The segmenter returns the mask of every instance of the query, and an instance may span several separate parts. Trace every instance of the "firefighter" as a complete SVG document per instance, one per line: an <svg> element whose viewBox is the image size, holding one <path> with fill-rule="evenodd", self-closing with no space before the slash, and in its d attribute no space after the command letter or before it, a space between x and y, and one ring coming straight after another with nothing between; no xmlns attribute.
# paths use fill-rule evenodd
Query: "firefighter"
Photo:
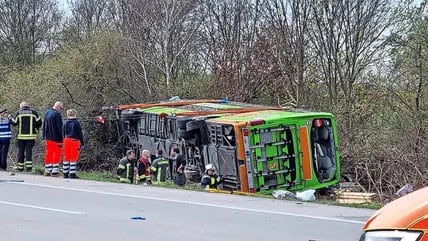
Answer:
<svg viewBox="0 0 428 241"><path fill-rule="evenodd" d="M68 120L65 121L63 125L63 131L64 143L63 147L64 151L63 172L64 178L77 178L76 173L77 166L77 162L79 157L80 149L84 149L84 143L82 131L80 123L77 119L76 116L77 113L75 109L68 109L67 114Z"/></svg>
<svg viewBox="0 0 428 241"><path fill-rule="evenodd" d="M24 101L20 105L20 109L12 115L11 124L18 127L17 139L18 151L18 163L17 169L19 172L23 172L25 166L25 171L31 172L33 167L32 158L32 151L35 144L35 140L39 129L41 127L42 121L38 113L30 108L30 104ZM25 158L25 163L23 162Z"/></svg>
<svg viewBox="0 0 428 241"><path fill-rule="evenodd" d="M135 153L133 150L128 150L125 157L124 157L119 161L119 165L117 171L117 177L121 183L132 183L134 179L134 170L136 158Z"/></svg>
<svg viewBox="0 0 428 241"><path fill-rule="evenodd" d="M158 184L160 183L164 183L166 180L169 173L169 162L166 158L162 157L163 153L163 151L161 150L157 150L156 157L151 166L151 171L153 178L154 182Z"/></svg>
<svg viewBox="0 0 428 241"><path fill-rule="evenodd" d="M58 176L59 172L59 165L61 158L62 147L63 141L63 135L62 131L63 125L61 114L61 112L63 109L63 103L57 101L52 108L47 111L44 116L43 125L43 138L45 141L45 176Z"/></svg>
<svg viewBox="0 0 428 241"><path fill-rule="evenodd" d="M145 185L151 184L150 167L151 166L150 159L150 153L148 150L144 150L141 152L141 156L137 164L138 171L138 175L139 179L138 178L137 182L142 181L144 182L144 186Z"/></svg>
<svg viewBox="0 0 428 241"><path fill-rule="evenodd" d="M7 157L10 144L10 140L12 135L11 128L11 120L9 116L8 117L8 112L6 108L0 108L0 169L6 171L7 169Z"/></svg>
<svg viewBox="0 0 428 241"><path fill-rule="evenodd" d="M218 186L221 182L221 178L215 173L215 169L212 164L208 164L205 168L205 173L201 180L201 186L206 189L210 188L217 189Z"/></svg>

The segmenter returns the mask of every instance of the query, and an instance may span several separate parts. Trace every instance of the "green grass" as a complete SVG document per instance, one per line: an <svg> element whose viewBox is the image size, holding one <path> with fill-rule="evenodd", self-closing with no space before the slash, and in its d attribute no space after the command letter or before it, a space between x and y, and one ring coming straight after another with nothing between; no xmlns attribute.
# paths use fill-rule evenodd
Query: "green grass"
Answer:
<svg viewBox="0 0 428 241"><path fill-rule="evenodd" d="M77 175L82 179L88 180L92 180L106 182L115 182L115 183L119 182L116 178L116 176L111 172L105 172L85 171L78 171ZM37 175L43 175L44 173L44 166L38 165L33 165L33 173Z"/></svg>
<svg viewBox="0 0 428 241"><path fill-rule="evenodd" d="M314 202L329 205L342 206L346 207L363 208L376 210L380 209L383 205L381 203L375 202L367 203L355 204L351 204L341 203L331 200L317 200Z"/></svg>
<svg viewBox="0 0 428 241"><path fill-rule="evenodd" d="M109 172L97 172L89 171L91 172L85 171L79 171L77 174L80 179L91 180L97 181L108 182L118 183L119 181L113 173Z"/></svg>
<svg viewBox="0 0 428 241"><path fill-rule="evenodd" d="M82 179L87 180L92 180L96 181L117 183L119 182L113 172L107 172L85 171L78 171L77 175ZM382 204L377 202L358 204L345 204L325 199L318 199L312 203L317 203L329 205L343 206L347 207L362 208L372 209L376 210L381 208ZM184 190L199 191L206 191L197 183L188 183L184 186L178 186L169 180L164 183L156 184L152 185L155 186L165 188L180 189ZM270 193L257 193L255 194L250 194L247 196L252 196L269 199L275 199ZM35 165L34 168L33 173L39 175L43 175L44 167L39 165ZM301 201L292 199L283 199L300 203L306 203ZM139 185L144 185L140 183Z"/></svg>

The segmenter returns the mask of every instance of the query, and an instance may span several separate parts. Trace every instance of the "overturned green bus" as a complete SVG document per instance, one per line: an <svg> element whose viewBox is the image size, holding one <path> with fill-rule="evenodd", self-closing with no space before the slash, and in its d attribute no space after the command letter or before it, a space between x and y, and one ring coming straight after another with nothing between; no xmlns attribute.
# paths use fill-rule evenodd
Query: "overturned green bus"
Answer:
<svg viewBox="0 0 428 241"><path fill-rule="evenodd" d="M212 164L222 179L221 189L248 192L259 192L265 190L285 189L294 191L309 189L320 189L337 184L340 178L340 155L338 149L338 143L336 123L333 115L329 113L285 110L281 108L255 105L224 100L182 100L178 101L115 106L108 109L114 110L122 138L122 143L126 149L140 150L145 149L149 150L153 153L158 149L162 149L166 158L173 147L179 147L187 163L185 173L202 174L206 164Z"/></svg>

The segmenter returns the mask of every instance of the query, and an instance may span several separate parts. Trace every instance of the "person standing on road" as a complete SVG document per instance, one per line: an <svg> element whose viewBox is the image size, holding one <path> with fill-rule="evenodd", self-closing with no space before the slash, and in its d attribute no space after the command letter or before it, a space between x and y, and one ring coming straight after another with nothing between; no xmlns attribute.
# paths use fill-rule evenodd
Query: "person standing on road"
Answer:
<svg viewBox="0 0 428 241"><path fill-rule="evenodd" d="M63 140L63 135L62 130L63 124L61 114L62 109L63 110L63 102L56 102L52 108L47 111L44 116L43 125L43 138L45 141L45 176L58 176L59 172L59 165L61 158L61 152Z"/></svg>
<svg viewBox="0 0 428 241"><path fill-rule="evenodd" d="M162 158L163 153L162 150L157 150L156 157L151 166L151 172L153 177L153 181L158 184L160 183L164 183L166 180L169 173L169 163L167 159L163 157Z"/></svg>
<svg viewBox="0 0 428 241"><path fill-rule="evenodd" d="M35 142L39 128L41 127L42 121L39 115L36 111L31 109L29 103L24 101L20 105L20 109L12 115L11 124L14 126L18 126L17 140L18 150L18 161L17 168L18 172L23 172L25 166L25 171L31 172L33 167L32 152Z"/></svg>
<svg viewBox="0 0 428 241"><path fill-rule="evenodd" d="M8 115L8 112L6 108L0 108L0 169L6 171L7 169L7 157L10 144L10 140L12 135L11 128L11 120Z"/></svg>
<svg viewBox="0 0 428 241"><path fill-rule="evenodd" d="M63 172L64 178L77 178L76 173L77 166L77 162L79 157L80 149L84 149L84 143L82 131L80 123L76 118L77 112L74 108L67 110L67 115L68 119L64 122L63 127L64 147L63 145L64 153L63 168Z"/></svg>
<svg viewBox="0 0 428 241"><path fill-rule="evenodd" d="M135 153L135 151L131 150L126 151L126 156L122 158L119 162L119 164L117 170L117 177L121 183L132 183L134 179L134 170L136 158Z"/></svg>

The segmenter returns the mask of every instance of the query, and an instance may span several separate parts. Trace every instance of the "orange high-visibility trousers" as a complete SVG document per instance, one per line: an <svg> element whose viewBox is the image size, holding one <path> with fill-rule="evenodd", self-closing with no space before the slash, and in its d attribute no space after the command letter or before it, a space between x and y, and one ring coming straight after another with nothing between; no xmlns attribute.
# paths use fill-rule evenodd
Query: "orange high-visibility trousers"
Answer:
<svg viewBox="0 0 428 241"><path fill-rule="evenodd" d="M80 152L80 141L76 139L72 138L64 138L64 147L63 145L64 151L64 161L75 162L78 160Z"/></svg>
<svg viewBox="0 0 428 241"><path fill-rule="evenodd" d="M80 151L80 142L78 139L70 138L64 138L64 144L63 149L64 147L64 152L63 169L64 177L67 177L69 173L70 174L69 178L74 178L76 173L77 165L77 161L79 157Z"/></svg>
<svg viewBox="0 0 428 241"><path fill-rule="evenodd" d="M45 173L48 174L57 175L59 172L59 164L61 159L62 143L49 140L46 140L45 145Z"/></svg>

